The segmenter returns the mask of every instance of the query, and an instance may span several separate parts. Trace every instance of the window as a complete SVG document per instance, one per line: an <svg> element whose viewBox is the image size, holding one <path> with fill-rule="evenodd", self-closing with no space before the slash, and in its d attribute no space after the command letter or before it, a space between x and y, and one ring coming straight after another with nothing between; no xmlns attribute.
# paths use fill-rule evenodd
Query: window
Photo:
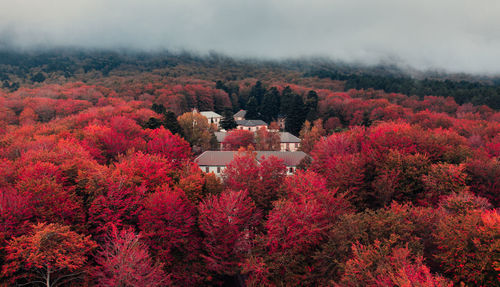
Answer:
<svg viewBox="0 0 500 287"><path fill-rule="evenodd" d="M221 172L221 168L219 165L217 168L217 173L219 174Z"/></svg>
<svg viewBox="0 0 500 287"><path fill-rule="evenodd" d="M205 168L205 172L208 173L209 172L209 168L207 165Z"/></svg>
<svg viewBox="0 0 500 287"><path fill-rule="evenodd" d="M294 171L293 167L290 167L289 170L290 173L293 173Z"/></svg>

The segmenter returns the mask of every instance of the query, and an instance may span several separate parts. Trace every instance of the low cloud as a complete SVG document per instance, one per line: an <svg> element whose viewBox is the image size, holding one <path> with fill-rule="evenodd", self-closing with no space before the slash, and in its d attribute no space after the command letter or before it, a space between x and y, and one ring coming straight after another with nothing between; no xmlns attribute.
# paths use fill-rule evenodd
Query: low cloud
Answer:
<svg viewBox="0 0 500 287"><path fill-rule="evenodd" d="M257 0L251 1L217 0L70 0L24 0L4 1L0 13L0 45L11 45L28 48L66 46L93 48L122 48L146 50L185 50L203 53L214 51L237 57L257 57L271 59L318 56L326 57L347 62L364 64L395 63L420 69L441 69L451 72L463 72L485 74L500 74L500 1L494 0L314 0Z"/></svg>

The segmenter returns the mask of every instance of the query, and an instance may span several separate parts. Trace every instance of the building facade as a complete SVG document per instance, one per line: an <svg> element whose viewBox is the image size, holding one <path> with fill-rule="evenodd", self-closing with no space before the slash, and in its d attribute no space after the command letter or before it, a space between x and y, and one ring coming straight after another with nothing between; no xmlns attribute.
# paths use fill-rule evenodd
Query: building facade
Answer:
<svg viewBox="0 0 500 287"><path fill-rule="evenodd" d="M211 172L218 176L221 176L226 167L233 159L238 152L234 151L206 151L199 156L195 160L201 170L208 173ZM308 156L308 155L301 151L295 152L267 151L256 151L256 158L258 162L270 156L274 156L282 160L286 167L287 171L287 175L293 174L302 160Z"/></svg>
<svg viewBox="0 0 500 287"><path fill-rule="evenodd" d="M219 129L220 123L223 117L220 115L212 111L203 111L199 113L207 118L209 123L212 123L215 124Z"/></svg>
<svg viewBox="0 0 500 287"><path fill-rule="evenodd" d="M283 151L289 151L294 152L299 150L301 142L300 138L297 137L288 132L280 132L280 150Z"/></svg>

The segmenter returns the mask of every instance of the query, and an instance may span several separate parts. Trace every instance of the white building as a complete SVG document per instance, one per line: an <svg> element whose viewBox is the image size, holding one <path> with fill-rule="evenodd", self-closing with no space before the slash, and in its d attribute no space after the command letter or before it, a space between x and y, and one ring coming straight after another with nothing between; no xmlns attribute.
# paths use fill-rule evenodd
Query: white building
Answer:
<svg viewBox="0 0 500 287"><path fill-rule="evenodd" d="M206 151L196 158L195 161L197 163L201 170L208 173L211 172L218 176L221 176L221 174L229 163L233 160L235 154L237 154L237 151ZM295 172L297 167L302 160L309 155L301 151L295 152L267 151L256 151L257 155L257 161L260 161L270 156L274 156L280 159L282 159L287 169L287 175L291 175Z"/></svg>
<svg viewBox="0 0 500 287"><path fill-rule="evenodd" d="M212 111L203 111L199 113L207 118L209 123L213 123L214 124L219 128L220 123L223 117L220 115Z"/></svg>

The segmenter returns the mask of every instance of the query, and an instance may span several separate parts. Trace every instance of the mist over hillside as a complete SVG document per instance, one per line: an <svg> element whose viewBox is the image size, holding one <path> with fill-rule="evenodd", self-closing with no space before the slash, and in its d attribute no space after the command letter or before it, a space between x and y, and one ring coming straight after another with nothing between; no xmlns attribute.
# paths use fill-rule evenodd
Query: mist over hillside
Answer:
<svg viewBox="0 0 500 287"><path fill-rule="evenodd" d="M4 1L0 16L0 45L22 49L68 47L77 47L93 49L132 49L144 51L160 51L164 49L177 52L186 51L204 54L214 51L234 57L251 57L265 59L281 59L304 57L323 57L350 64L377 65L396 65L401 68L411 67L418 70L439 70L455 73L467 73L497 76L500 72L499 2L494 0L469 1L465 0L448 1L412 0L403 2L395 0L368 1L316 0L309 1L285 0L258 0L244 3L227 0L148 1L88 0L65 1L61 0L40 1L27 0L23 1Z"/></svg>

